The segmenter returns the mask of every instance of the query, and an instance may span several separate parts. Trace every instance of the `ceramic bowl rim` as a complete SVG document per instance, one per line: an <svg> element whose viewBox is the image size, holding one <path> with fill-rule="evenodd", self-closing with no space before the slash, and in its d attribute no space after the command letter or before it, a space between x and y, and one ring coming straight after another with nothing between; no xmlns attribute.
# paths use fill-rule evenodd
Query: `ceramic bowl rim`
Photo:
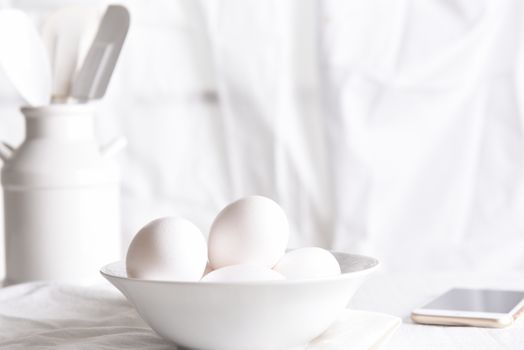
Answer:
<svg viewBox="0 0 524 350"><path fill-rule="evenodd" d="M104 265L100 270L101 275L108 279L116 279L135 283L163 285L194 286L255 286L298 285L305 285L332 282L357 278L367 275L379 269L381 264L379 260L370 256L331 251L333 253L343 256L366 260L369 261L369 266L360 270L341 273L340 275L313 279L289 280L259 281L244 281L232 282L210 281L184 281L162 280L149 280L129 277L111 273L110 267L125 265L125 262L121 260Z"/></svg>

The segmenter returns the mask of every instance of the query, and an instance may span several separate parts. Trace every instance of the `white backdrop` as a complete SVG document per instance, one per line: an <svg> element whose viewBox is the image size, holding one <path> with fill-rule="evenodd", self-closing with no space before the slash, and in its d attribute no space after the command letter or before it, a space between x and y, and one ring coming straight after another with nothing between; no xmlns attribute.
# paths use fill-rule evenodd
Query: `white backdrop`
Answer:
<svg viewBox="0 0 524 350"><path fill-rule="evenodd" d="M132 28L107 96L98 106L100 140L121 134L127 137L130 145L121 157L123 172L123 229L126 245L133 233L148 220L163 215L181 215L193 220L206 234L216 212L231 200L254 193L271 197L284 207L292 224L292 246L317 245L352 252L364 252L381 258L386 269L499 269L524 268L524 129L523 125L524 41L524 4L518 0L367 0L222 1L126 0L132 12ZM0 77L0 139L16 144L23 138L22 117L16 110L20 102L5 80ZM0 0L0 5L21 7L36 16L71 1Z"/></svg>

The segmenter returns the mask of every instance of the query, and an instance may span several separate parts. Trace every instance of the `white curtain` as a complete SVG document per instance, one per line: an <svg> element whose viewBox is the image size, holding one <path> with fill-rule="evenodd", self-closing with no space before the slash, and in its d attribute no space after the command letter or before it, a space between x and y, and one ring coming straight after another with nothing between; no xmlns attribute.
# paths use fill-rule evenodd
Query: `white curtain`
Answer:
<svg viewBox="0 0 524 350"><path fill-rule="evenodd" d="M124 1L132 10L132 28L106 99L99 105L99 133L102 141L118 133L127 136L130 145L121 158L123 169L123 230L127 241L144 222L160 215L181 215L192 219L205 233L219 209L233 199L255 193L268 196L279 202L289 215L292 227L292 246L318 245L338 250L371 254L383 260L385 269L524 269L524 133L522 111L524 72L524 4L518 0L320 0L286 1L268 0ZM0 87L0 137L15 144L22 139L22 123L13 94L7 87ZM43 9L42 1L3 1L39 14L68 1L52 1Z"/></svg>

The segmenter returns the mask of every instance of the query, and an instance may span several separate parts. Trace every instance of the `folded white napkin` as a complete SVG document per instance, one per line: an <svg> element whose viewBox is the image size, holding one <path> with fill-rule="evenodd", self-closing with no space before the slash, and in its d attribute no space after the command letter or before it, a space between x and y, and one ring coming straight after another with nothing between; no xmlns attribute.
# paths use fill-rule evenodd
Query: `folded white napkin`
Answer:
<svg viewBox="0 0 524 350"><path fill-rule="evenodd" d="M383 347L401 324L401 320L397 317L379 313L363 311L348 310L344 311L336 321L321 335L312 341L307 348L307 350L341 350L345 349L358 350L377 350Z"/></svg>

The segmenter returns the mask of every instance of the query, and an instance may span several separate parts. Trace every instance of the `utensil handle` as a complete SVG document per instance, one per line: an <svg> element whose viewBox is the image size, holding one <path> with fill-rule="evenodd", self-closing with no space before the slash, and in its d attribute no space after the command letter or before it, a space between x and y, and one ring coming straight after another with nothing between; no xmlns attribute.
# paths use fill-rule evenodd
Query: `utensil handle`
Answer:
<svg viewBox="0 0 524 350"><path fill-rule="evenodd" d="M126 147L127 143L126 137L118 136L103 146L102 146L100 150L103 157L109 157L113 156Z"/></svg>
<svg viewBox="0 0 524 350"><path fill-rule="evenodd" d="M3 162L5 162L11 157L13 152L14 152L14 147L5 142L0 142L0 160L1 158Z"/></svg>

